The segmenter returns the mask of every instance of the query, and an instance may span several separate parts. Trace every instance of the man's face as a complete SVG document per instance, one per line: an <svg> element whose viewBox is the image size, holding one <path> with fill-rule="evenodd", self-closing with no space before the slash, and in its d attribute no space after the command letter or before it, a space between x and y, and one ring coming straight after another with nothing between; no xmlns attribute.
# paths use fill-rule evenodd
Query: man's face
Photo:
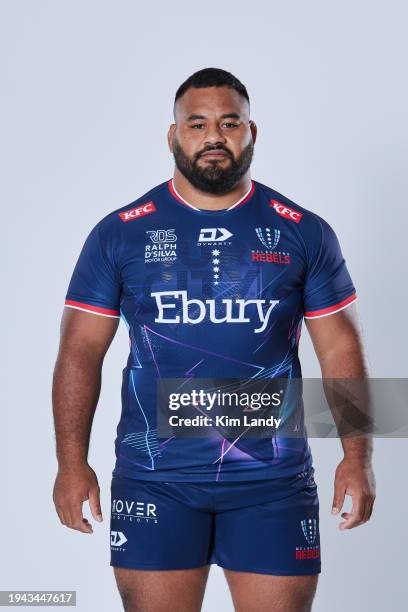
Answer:
<svg viewBox="0 0 408 612"><path fill-rule="evenodd" d="M249 118L249 105L246 99L234 90L227 87L211 87L207 88L190 88L177 102L175 108L175 124L171 125L168 136L169 146L173 154L177 168L193 186L204 192L215 194L223 194L231 190L248 170L251 164L256 136L256 126Z"/></svg>

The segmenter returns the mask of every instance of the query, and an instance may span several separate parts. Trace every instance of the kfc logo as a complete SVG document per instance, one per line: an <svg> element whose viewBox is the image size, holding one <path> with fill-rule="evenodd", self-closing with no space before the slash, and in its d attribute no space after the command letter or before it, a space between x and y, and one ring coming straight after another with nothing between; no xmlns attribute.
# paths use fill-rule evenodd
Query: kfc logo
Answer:
<svg viewBox="0 0 408 612"><path fill-rule="evenodd" d="M274 208L277 213L283 217L299 223L303 215L303 214L282 204L276 200L270 200L270 206Z"/></svg>
<svg viewBox="0 0 408 612"><path fill-rule="evenodd" d="M123 222L127 222L145 215L147 215L156 211L156 208L152 200L147 203L133 209L124 212L118 213Z"/></svg>

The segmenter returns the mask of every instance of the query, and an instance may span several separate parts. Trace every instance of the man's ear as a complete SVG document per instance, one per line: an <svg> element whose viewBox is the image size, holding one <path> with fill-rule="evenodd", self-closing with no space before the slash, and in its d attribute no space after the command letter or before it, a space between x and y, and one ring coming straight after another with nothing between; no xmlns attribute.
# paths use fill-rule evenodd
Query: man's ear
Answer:
<svg viewBox="0 0 408 612"><path fill-rule="evenodd" d="M254 143L256 142L257 134L257 128L256 123L252 120L250 120L249 123L251 131L253 142Z"/></svg>
<svg viewBox="0 0 408 612"><path fill-rule="evenodd" d="M176 124L171 124L169 127L167 135L168 146L171 153L173 150L173 138L176 127Z"/></svg>

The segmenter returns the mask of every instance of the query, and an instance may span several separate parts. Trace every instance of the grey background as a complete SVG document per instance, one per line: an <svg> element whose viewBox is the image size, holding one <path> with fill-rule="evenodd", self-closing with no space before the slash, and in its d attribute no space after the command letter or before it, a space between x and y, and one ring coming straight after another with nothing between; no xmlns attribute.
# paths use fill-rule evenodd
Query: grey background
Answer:
<svg viewBox="0 0 408 612"><path fill-rule="evenodd" d="M93 431L90 461L100 479L104 519L91 537L62 527L54 511L51 494L56 469L50 401L51 376L58 345L59 321L68 280L86 234L103 215L135 199L171 175L173 163L165 142L175 88L194 71L212 65L233 71L248 87L259 132L252 176L326 218L336 230L359 295L358 305L373 376L406 378L406 154L407 150L406 3L402 1L218 2L152 2L145 6L134 1L1 1L0 36L2 71L1 190L4 260L2 308L5 337L1 440L1 589L77 589L79 610L121 610L109 558L109 483L114 460L113 440L120 411L120 379L128 348L126 330L122 325L106 358L102 393ZM342 534L337 527L338 520L330 515L334 470L341 457L339 440L311 440L320 494L323 569L314 611L405 609L406 581L406 440L376 440L375 465L379 489L375 512L370 524ZM212 567L203 610L233 610L221 568ZM305 328L300 345L304 376L319 376L319 367Z"/></svg>

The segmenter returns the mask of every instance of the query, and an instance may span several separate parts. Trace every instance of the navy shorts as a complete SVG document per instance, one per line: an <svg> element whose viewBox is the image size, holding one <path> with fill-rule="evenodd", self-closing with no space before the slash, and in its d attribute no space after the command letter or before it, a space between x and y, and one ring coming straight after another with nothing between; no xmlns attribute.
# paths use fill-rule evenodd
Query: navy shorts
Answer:
<svg viewBox="0 0 408 612"><path fill-rule="evenodd" d="M213 563L230 570L280 575L303 575L320 573L319 503L313 468L291 477L262 480L223 482L161 482L113 476L111 486L111 566L148 570L167 570L196 568Z"/></svg>

